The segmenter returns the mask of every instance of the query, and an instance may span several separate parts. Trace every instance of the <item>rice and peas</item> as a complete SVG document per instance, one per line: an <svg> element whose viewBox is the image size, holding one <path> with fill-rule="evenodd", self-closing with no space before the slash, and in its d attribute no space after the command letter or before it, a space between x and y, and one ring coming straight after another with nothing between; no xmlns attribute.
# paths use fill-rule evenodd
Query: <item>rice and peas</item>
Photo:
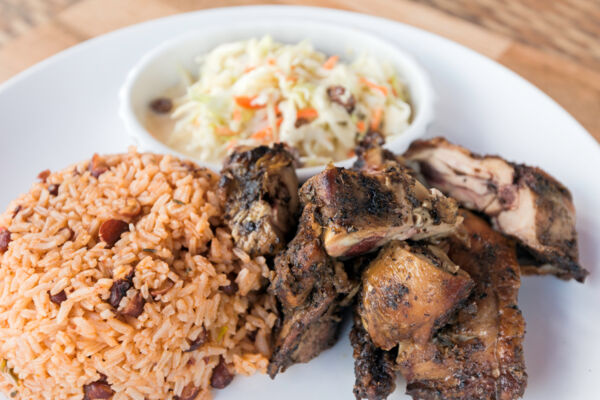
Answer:
<svg viewBox="0 0 600 400"><path fill-rule="evenodd" d="M216 192L219 175L170 156L139 154L132 150L126 154L94 158L56 173L44 172L28 193L13 201L0 219L0 390L14 399L155 399L210 399L210 387L224 387L236 373L248 375L266 368L270 352L270 333L277 318L274 298L263 291L269 271L263 257L252 258L233 246L230 233L222 224L222 212Z"/></svg>
<svg viewBox="0 0 600 400"><path fill-rule="evenodd" d="M357 141L370 130L379 131L389 139L402 134L411 122L411 109L408 91L394 67L390 64L363 54L350 63L346 63L337 55L327 56L305 41L293 45L276 42L269 35L259 39L252 39L224 44L199 58L199 72L197 81L187 74L185 78L185 94L172 102L169 98L156 99L154 110L169 115L175 125L159 123L154 114L149 112L148 129L168 145L185 154L201 161L219 163L234 146L284 142L296 149L301 163L305 166L319 165L352 157Z"/></svg>

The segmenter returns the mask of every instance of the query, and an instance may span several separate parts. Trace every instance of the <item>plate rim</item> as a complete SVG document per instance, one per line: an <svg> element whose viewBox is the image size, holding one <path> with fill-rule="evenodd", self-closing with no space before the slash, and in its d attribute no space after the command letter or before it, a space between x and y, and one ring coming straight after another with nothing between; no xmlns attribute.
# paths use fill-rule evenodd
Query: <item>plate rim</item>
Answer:
<svg viewBox="0 0 600 400"><path fill-rule="evenodd" d="M409 24L391 19L353 11L326 7L287 5L248 5L246 6L218 7L178 13L133 24L96 36L62 50L42 60L11 77L0 85L0 96L11 88L52 64L56 63L103 41L151 25L161 23L168 23L174 20L186 18L199 14L230 14L257 11L269 12L275 14L292 12L295 17L303 14L310 14L317 19L321 17L335 19L358 18L374 24L378 23L395 24L401 25L405 29L413 30L422 35L428 36L442 41L447 45L461 51L466 51L483 62L492 65L524 86L534 90L538 96L554 107L558 113L562 114L559 118L566 118L578 128L576 133L593 145L597 151L600 151L600 144L582 124L555 100L542 90L517 73L493 59L451 39ZM347 26L355 28L352 24L345 21Z"/></svg>
<svg viewBox="0 0 600 400"><path fill-rule="evenodd" d="M326 8L297 6L245 6L237 7L221 8L182 13L143 22L126 27L92 38L58 53L40 62L11 78L5 83L0 85L0 99L7 99L7 91L14 95L19 92L11 89L30 78L36 78L36 74L47 75L43 70L71 56L80 57L77 52L83 52L93 46L106 47L106 43L100 43L106 40L112 40L130 30L145 29L149 26L158 23L171 24L179 18L184 18L186 23L195 18L193 14L203 14L214 15L220 18L233 15L237 18L240 12L246 12L250 9L263 9L256 12L268 9L274 9L269 16L273 16L279 13L286 15L290 10L303 11L298 15L309 15L327 21L347 18L342 23L351 26L359 25L359 28L372 33L370 26L376 22L387 26L410 30L426 37L432 37L436 40L442 40L441 44L447 45L449 51L462 51L467 50L467 54L474 57L481 56L477 60L492 68L492 64L499 68L494 69L502 79L521 78L513 81L522 90L539 99L540 104L548 111L557 114L552 117L560 121L570 130L566 133L573 135L576 140L580 140L576 133L578 125L583 132L588 133L588 139L581 138L580 146L593 147L589 150L591 155L598 155L599 144L589 132L563 108L548 95L513 71L492 59L458 43L444 37L401 22L359 13ZM563 287L565 291L560 293L567 293L567 283L560 281L551 281L550 285ZM597 294L598 286L590 281L585 284ZM597 146L588 145L590 138ZM535 89L534 91L528 91L527 87ZM600 263L593 267L598 270ZM586 172L583 176L587 176L591 172ZM509 74L504 74L500 71L509 72ZM423 63L425 67L429 67L427 63ZM61 64L62 68L68 64ZM595 216L593 222L598 221ZM23 89L21 86L14 89ZM139 36L139 32L133 36Z"/></svg>

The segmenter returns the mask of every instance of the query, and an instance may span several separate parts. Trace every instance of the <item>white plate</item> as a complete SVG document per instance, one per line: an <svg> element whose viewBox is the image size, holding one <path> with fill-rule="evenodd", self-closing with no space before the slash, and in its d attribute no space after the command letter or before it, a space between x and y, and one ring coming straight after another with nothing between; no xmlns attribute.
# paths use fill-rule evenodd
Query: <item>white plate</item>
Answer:
<svg viewBox="0 0 600 400"><path fill-rule="evenodd" d="M312 18L351 26L381 35L414 55L429 71L438 98L437 119L429 135L441 134L476 151L496 153L513 160L541 166L568 186L573 193L577 210L582 264L592 272L586 283L564 282L548 277L528 277L523 280L519 301L527 322L525 352L529 381L525 400L567 399L598 399L597 389L600 378L600 322L599 318L600 292L597 266L600 262L600 226L599 199L600 147L573 118L548 97L512 72L464 47L429 33L391 21L347 12L313 8L265 6L257 7L218 9L174 16L127 28L92 40L68 50L30 69L3 85L0 91L0 169L2 173L0 204L3 208L11 198L26 190L41 170L48 168L55 170L98 152L123 152L128 144L124 128L118 117L118 90L127 72L140 57L159 42L198 27L213 24L232 24L261 17ZM336 346L308 364L294 366L271 382L267 377L236 378L227 389L215 392L217 399L352 399L353 359L346 332ZM403 399L404 382L398 381L399 387L391 399Z"/></svg>

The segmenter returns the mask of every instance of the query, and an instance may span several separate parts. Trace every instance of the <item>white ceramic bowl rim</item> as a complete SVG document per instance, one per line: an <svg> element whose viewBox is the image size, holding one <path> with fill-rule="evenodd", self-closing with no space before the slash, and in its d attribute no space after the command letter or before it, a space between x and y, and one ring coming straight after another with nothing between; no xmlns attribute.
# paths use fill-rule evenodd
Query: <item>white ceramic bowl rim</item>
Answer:
<svg viewBox="0 0 600 400"><path fill-rule="evenodd" d="M296 28L305 31L315 28L323 30L335 31L339 34L361 36L372 41L374 45L384 48L388 53L386 61L390 62L405 79L407 75L412 75L411 79L406 79L412 103L416 91L419 91L420 103L417 110L413 102L413 119L406 130L384 146L390 150L398 152L404 150L393 145L399 142L411 141L424 134L427 128L434 118L434 93L428 75L413 57L378 35L351 27L332 23L326 23L315 20L303 20L288 18L274 20L266 18L242 23L236 22L235 26L229 27L209 25L166 40L144 55L130 71L119 93L120 106L119 114L132 138L139 144L160 149L164 152L175 154L183 158L193 158L188 155L181 153L162 142L149 133L136 116L131 103L132 91L140 75L151 63L176 46L202 36L208 36L212 34L226 32L235 36L253 29L267 31L279 28L289 30ZM326 165L297 168L298 176L305 179L321 171ZM348 167L355 161L356 156L348 159L337 161L333 165ZM222 165L194 160L218 172ZM264 34L252 34L244 37L248 38L260 36ZM313 42L314 47L319 51L319 44ZM278 35L274 34L275 41ZM197 56L202 54L193 54Z"/></svg>

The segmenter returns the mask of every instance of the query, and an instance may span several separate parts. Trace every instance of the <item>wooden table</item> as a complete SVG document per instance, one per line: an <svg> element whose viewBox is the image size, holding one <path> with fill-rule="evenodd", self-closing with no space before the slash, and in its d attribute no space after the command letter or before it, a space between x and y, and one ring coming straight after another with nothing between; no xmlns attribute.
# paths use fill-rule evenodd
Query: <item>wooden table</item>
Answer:
<svg viewBox="0 0 600 400"><path fill-rule="evenodd" d="M546 92L571 113L600 142L600 0L307 0L301 1L279 0L258 2L251 0L0 0L0 82L54 53L85 40L124 26L163 16L205 8L263 3L274 4L298 4L345 9L390 18L431 31L463 44L505 65Z"/></svg>

